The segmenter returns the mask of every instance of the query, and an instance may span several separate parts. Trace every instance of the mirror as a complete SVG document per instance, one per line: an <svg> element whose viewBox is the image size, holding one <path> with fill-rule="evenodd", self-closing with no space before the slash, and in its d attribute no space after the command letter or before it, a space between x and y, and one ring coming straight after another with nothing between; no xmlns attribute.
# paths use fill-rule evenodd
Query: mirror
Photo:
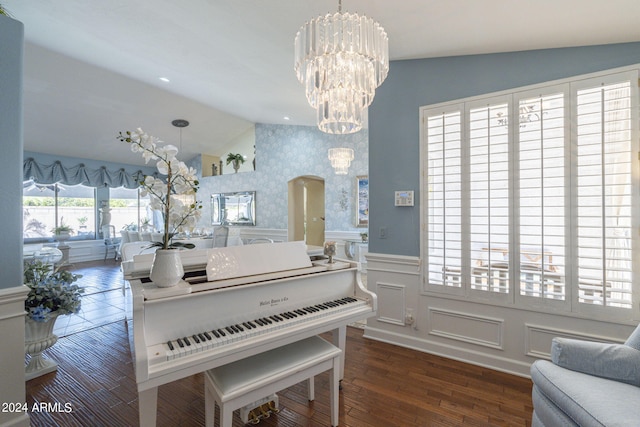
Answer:
<svg viewBox="0 0 640 427"><path fill-rule="evenodd" d="M211 196L212 210L212 225L240 225L255 226L255 191L248 191L246 192L239 192L214 194Z"/></svg>

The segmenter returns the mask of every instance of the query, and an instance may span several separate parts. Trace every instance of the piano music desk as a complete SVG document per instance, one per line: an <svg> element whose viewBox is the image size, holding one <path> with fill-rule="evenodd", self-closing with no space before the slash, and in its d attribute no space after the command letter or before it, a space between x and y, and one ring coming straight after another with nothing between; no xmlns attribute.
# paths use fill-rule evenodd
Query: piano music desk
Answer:
<svg viewBox="0 0 640 427"><path fill-rule="evenodd" d="M314 399L313 381L314 376L330 369L330 391L331 425L337 427L339 412L339 371L341 350L319 337L315 336L210 370L205 372L205 426L214 427L215 411L215 403L220 407L220 427L232 427L233 411L307 379L309 383L309 401Z"/></svg>

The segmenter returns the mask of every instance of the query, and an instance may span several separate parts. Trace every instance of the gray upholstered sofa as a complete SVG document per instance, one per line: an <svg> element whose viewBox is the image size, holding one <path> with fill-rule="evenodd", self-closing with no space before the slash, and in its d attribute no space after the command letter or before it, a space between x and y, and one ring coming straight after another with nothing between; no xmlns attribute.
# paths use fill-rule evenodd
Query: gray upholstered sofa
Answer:
<svg viewBox="0 0 640 427"><path fill-rule="evenodd" d="M608 344L561 338L554 338L551 351L552 361L538 360L531 367L531 377L534 383L532 393L534 410L531 427L579 426L583 427L600 426L640 426L640 325L624 344Z"/></svg>

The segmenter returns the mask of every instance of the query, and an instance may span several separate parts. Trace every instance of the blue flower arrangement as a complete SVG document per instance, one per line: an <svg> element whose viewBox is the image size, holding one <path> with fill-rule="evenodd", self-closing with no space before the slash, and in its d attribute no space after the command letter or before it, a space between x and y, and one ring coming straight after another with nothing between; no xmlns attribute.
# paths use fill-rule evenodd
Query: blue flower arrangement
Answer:
<svg viewBox="0 0 640 427"><path fill-rule="evenodd" d="M83 276L77 274L73 274L60 268L54 269L52 265L37 261L24 264L24 283L30 290L25 303L25 310L31 319L38 322L46 322L54 316L79 313L81 305L81 296L85 289L73 283Z"/></svg>

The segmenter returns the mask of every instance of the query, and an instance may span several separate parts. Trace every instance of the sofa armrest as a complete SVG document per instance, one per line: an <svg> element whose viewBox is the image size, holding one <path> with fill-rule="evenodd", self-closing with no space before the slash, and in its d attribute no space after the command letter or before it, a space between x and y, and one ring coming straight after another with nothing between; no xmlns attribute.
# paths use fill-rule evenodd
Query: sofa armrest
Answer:
<svg viewBox="0 0 640 427"><path fill-rule="evenodd" d="M551 355L553 363L564 368L583 373L630 384L640 387L640 351L626 345L602 343L563 338L554 338L552 342Z"/></svg>

